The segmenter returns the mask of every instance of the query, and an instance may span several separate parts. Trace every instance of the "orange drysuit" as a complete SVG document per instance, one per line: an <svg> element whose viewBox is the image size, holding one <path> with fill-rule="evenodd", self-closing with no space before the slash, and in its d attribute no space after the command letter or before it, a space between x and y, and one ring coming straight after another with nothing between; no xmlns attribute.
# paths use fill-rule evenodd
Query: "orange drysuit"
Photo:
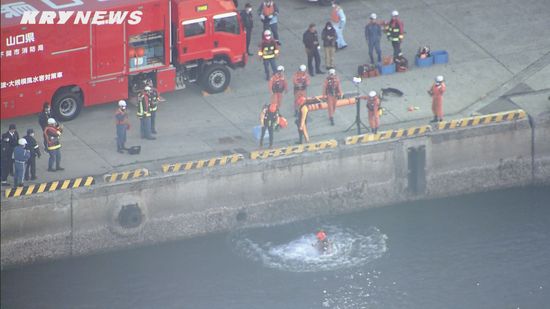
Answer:
<svg viewBox="0 0 550 309"><path fill-rule="evenodd" d="M323 95L327 97L328 112L329 118L332 119L335 112L337 99L342 95L342 92L340 82L336 75L332 75L327 77L324 82L323 89Z"/></svg>
<svg viewBox="0 0 550 309"><path fill-rule="evenodd" d="M431 89L432 101L432 111L437 120L442 120L443 116L443 95L446 89L446 86L444 82L443 82L439 84L438 83L434 83Z"/></svg>
<svg viewBox="0 0 550 309"><path fill-rule="evenodd" d="M298 98L302 97L307 97L307 91L306 93L307 88L310 84L310 78L308 74L306 72L298 71L293 75L294 95L294 102L295 110L298 110L299 106Z"/></svg>
<svg viewBox="0 0 550 309"><path fill-rule="evenodd" d="M379 114L380 100L378 96L373 96L375 97L368 97L367 100L367 105L369 122L370 126L375 134L379 126Z"/></svg>
<svg viewBox="0 0 550 309"><path fill-rule="evenodd" d="M286 80L282 74L278 73L273 75L269 81L269 86L268 84L269 89L272 94L276 99L277 107L280 108L282 103L282 100L283 92L288 92L288 85Z"/></svg>

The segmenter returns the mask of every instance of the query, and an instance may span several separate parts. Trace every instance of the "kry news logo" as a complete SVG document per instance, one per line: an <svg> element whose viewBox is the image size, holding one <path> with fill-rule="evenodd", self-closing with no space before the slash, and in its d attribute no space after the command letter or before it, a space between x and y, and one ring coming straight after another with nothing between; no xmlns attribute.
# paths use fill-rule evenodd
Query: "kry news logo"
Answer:
<svg viewBox="0 0 550 309"><path fill-rule="evenodd" d="M40 11L30 4L23 1L14 2L1 5L1 13L4 18L8 18L21 17L20 24L65 24L69 23L76 24L93 24L97 25L110 24L121 24L126 21L131 25L135 25L141 22L143 12L138 10L132 11L69 11L64 9L81 6L85 3L81 0L38 0L53 10ZM112 0L95 0L98 2L108 2ZM59 2L63 2L61 5ZM73 16L74 18L70 21Z"/></svg>

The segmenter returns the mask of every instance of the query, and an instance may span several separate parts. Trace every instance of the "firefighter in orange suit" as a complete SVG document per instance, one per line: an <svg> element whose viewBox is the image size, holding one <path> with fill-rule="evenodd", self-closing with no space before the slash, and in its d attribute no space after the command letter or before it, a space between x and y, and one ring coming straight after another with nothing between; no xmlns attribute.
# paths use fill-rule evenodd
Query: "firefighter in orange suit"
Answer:
<svg viewBox="0 0 550 309"><path fill-rule="evenodd" d="M306 100L306 96L303 96L298 98L298 103L299 107L297 111L296 120L296 124L298 129L299 137L299 144L302 144L304 138L306 143L309 143L309 137L307 129L307 124L308 108L306 104L305 105Z"/></svg>
<svg viewBox="0 0 550 309"><path fill-rule="evenodd" d="M434 117L431 122L438 122L442 121L443 117L443 95L446 90L446 86L444 82L444 77L440 75L435 78L435 81L431 88L428 92L432 97L432 110Z"/></svg>
<svg viewBox="0 0 550 309"><path fill-rule="evenodd" d="M310 84L310 77L306 71L307 70L306 66L303 64L299 66L299 70L295 73L293 77L294 93L294 103L295 111L297 112L300 106L299 101L301 97L307 98L307 88Z"/></svg>
<svg viewBox="0 0 550 309"><path fill-rule="evenodd" d="M115 114L116 131L117 139L117 150L119 153L123 153L123 150L126 149L125 144L127 137L127 131L130 127L128 119L128 115L126 110L127 106L126 102L123 100L118 101L118 108Z"/></svg>
<svg viewBox="0 0 550 309"><path fill-rule="evenodd" d="M331 125L334 126L334 116L336 105L337 100L341 97L342 93L340 82L336 74L335 69L331 69L327 72L329 73L325 81L323 87L323 95L326 96L328 108L328 114Z"/></svg>
<svg viewBox="0 0 550 309"><path fill-rule="evenodd" d="M277 108L280 108L282 103L283 97L283 92L286 93L288 92L288 84L284 76L284 68L281 64L277 68L277 72L273 75L269 81L268 86L271 93L272 97L274 97Z"/></svg>
<svg viewBox="0 0 550 309"><path fill-rule="evenodd" d="M379 119L380 115L379 112L380 104L380 100L375 91L370 91L367 98L367 104L369 123L372 133L376 134L378 130L379 124Z"/></svg>

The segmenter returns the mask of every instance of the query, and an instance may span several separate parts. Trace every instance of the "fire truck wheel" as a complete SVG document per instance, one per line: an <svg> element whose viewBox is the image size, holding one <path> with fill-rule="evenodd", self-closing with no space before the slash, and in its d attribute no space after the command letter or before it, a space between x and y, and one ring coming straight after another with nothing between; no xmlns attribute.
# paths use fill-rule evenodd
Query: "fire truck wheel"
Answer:
<svg viewBox="0 0 550 309"><path fill-rule="evenodd" d="M52 111L57 118L62 121L68 121L73 119L77 117L82 107L82 101L81 96L77 93L73 93L68 89L62 91L54 96L52 107Z"/></svg>
<svg viewBox="0 0 550 309"><path fill-rule="evenodd" d="M211 64L206 67L203 72L202 77L202 85L207 92L212 94L217 93L223 92L228 87L230 80L231 76L229 71L227 67L221 64Z"/></svg>

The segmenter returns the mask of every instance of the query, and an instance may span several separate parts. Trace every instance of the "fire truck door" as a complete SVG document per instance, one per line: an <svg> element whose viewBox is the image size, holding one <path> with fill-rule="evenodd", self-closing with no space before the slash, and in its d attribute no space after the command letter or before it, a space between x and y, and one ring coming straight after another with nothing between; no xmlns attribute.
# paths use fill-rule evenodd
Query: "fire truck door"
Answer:
<svg viewBox="0 0 550 309"><path fill-rule="evenodd" d="M182 31L180 32L181 38L180 40L181 44L178 51L179 57L179 61L183 63L191 60L202 59L210 59L212 55L212 35L209 26L210 26L205 17L195 19L182 21Z"/></svg>
<svg viewBox="0 0 550 309"><path fill-rule="evenodd" d="M91 59L92 77L96 78L124 73L125 54L125 47L123 25L92 25L92 43L93 49Z"/></svg>
<svg viewBox="0 0 550 309"><path fill-rule="evenodd" d="M213 44L212 48L216 49L222 47L225 49L229 49L233 51L237 51L242 50L245 45L245 37L240 35L242 31L236 12L230 12L226 13L220 14L213 16L214 26Z"/></svg>

